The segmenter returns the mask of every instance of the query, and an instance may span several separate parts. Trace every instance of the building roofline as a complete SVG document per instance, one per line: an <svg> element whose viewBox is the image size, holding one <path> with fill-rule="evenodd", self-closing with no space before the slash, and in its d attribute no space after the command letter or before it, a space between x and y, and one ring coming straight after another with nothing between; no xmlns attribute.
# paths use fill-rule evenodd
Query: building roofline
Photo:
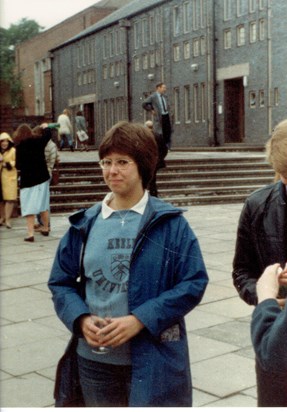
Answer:
<svg viewBox="0 0 287 412"><path fill-rule="evenodd" d="M59 49L82 39L88 36L104 29L117 23L121 20L125 19L129 19L143 12L160 5L166 3L170 2L172 0L143 0L134 0L133 2L129 3L117 10L112 13L98 22L84 30L77 35L68 40L54 48L49 51L53 52Z"/></svg>

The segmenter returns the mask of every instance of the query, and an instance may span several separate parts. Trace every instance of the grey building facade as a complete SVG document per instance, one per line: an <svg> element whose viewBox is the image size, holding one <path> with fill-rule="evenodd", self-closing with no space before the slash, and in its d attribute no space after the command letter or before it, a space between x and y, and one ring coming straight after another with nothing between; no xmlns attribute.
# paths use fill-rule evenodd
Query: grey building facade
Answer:
<svg viewBox="0 0 287 412"><path fill-rule="evenodd" d="M53 106L55 119L66 106L75 114L77 110L83 109L89 125L90 144L98 145L105 131L117 121L125 119L143 123L149 116L142 108L142 100L155 89L156 82L164 81L167 86L167 92L172 109L173 127L173 147L185 147L233 144L264 145L275 124L285 118L286 105L285 64L287 53L284 49L286 34L283 26L287 15L287 3L283 0L135 0L73 38L52 50Z"/></svg>

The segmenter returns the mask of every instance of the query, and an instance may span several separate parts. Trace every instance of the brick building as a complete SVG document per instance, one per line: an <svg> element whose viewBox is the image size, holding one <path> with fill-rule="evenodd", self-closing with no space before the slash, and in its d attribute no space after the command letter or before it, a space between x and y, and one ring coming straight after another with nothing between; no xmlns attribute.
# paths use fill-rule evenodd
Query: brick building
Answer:
<svg viewBox="0 0 287 412"><path fill-rule="evenodd" d="M163 80L166 84L173 111L174 126L173 147L183 147L232 144L264 145L275 124L286 117L286 62L287 53L282 46L285 42L287 33L283 26L287 16L287 2L283 0L149 0L134 0L127 6L121 8L52 50L54 117L67 106L75 113L80 108L84 110L90 126L91 143L98 144L104 132L115 122L122 119L144 122L147 115L141 108L142 100L153 90L157 82Z"/></svg>
<svg viewBox="0 0 287 412"><path fill-rule="evenodd" d="M69 18L27 41L20 44L16 49L16 64L17 72L21 75L24 97L24 115L29 116L33 115L40 116L44 116L48 119L52 117L51 66L51 58L49 50L86 29L88 27L94 24L113 12L118 8L126 4L132 0L101 0L101 1Z"/></svg>

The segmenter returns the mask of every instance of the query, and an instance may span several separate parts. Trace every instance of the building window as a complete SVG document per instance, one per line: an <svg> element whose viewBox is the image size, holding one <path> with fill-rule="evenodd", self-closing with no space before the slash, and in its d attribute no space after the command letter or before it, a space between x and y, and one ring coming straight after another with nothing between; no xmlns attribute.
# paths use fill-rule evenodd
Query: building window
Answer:
<svg viewBox="0 0 287 412"><path fill-rule="evenodd" d="M193 56L195 57L199 56L199 40L198 38L194 38L193 41Z"/></svg>
<svg viewBox="0 0 287 412"><path fill-rule="evenodd" d="M80 71L77 75L77 80L78 86L81 86L82 84L82 74Z"/></svg>
<svg viewBox="0 0 287 412"><path fill-rule="evenodd" d="M242 46L245 45L245 29L244 25L241 25L237 27L237 44L238 46Z"/></svg>
<svg viewBox="0 0 287 412"><path fill-rule="evenodd" d="M249 25L250 34L249 32L250 38L250 43L255 43L257 39L257 29L256 22L250 22L250 27Z"/></svg>
<svg viewBox="0 0 287 412"><path fill-rule="evenodd" d="M155 66L155 53L156 52L152 51L150 53L150 68L154 68Z"/></svg>
<svg viewBox="0 0 287 412"><path fill-rule="evenodd" d="M184 33L188 33L190 30L190 26L189 11L189 7L190 3L188 2L184 2L183 7L183 27Z"/></svg>
<svg viewBox="0 0 287 412"><path fill-rule="evenodd" d="M184 109L185 119L185 123L190 123L191 121L191 113L190 96L190 86L188 85L186 86L184 86Z"/></svg>
<svg viewBox="0 0 287 412"><path fill-rule="evenodd" d="M190 43L189 41L185 41L183 44L184 59L189 59L190 57Z"/></svg>
<svg viewBox="0 0 287 412"><path fill-rule="evenodd" d="M194 122L197 123L199 122L199 113L198 115L199 101L198 84L194 84L193 89L193 104Z"/></svg>
<svg viewBox="0 0 287 412"><path fill-rule="evenodd" d="M279 90L278 88L274 88L274 106L279 106Z"/></svg>
<svg viewBox="0 0 287 412"><path fill-rule="evenodd" d="M126 32L124 28L121 28L120 33L120 54L123 54L125 52L126 44Z"/></svg>
<svg viewBox="0 0 287 412"><path fill-rule="evenodd" d="M114 63L111 63L109 67L109 72L110 78L114 78L115 76L115 67Z"/></svg>
<svg viewBox="0 0 287 412"><path fill-rule="evenodd" d="M137 56L135 56L134 59L134 66L135 72L141 71L140 70L140 58Z"/></svg>
<svg viewBox="0 0 287 412"><path fill-rule="evenodd" d="M157 66L160 66L162 61L161 54L161 49L157 49L155 53L156 63Z"/></svg>
<svg viewBox="0 0 287 412"><path fill-rule="evenodd" d="M231 0L224 0L224 20L226 21L231 19Z"/></svg>
<svg viewBox="0 0 287 412"><path fill-rule="evenodd" d="M109 33L109 41L110 53L110 57L114 56L114 33L113 31Z"/></svg>
<svg viewBox="0 0 287 412"><path fill-rule="evenodd" d="M148 45L148 22L147 18L144 18L142 21L142 44L144 47Z"/></svg>
<svg viewBox="0 0 287 412"><path fill-rule="evenodd" d="M200 22L201 28L204 28L206 24L205 20L205 16L204 9L205 0L200 0Z"/></svg>
<svg viewBox="0 0 287 412"><path fill-rule="evenodd" d="M174 103L174 119L176 124L179 124L180 122L180 103L179 88L177 87L173 89Z"/></svg>
<svg viewBox="0 0 287 412"><path fill-rule="evenodd" d="M134 48L137 49L139 48L140 40L140 22L138 21L137 20L134 24Z"/></svg>
<svg viewBox="0 0 287 412"><path fill-rule="evenodd" d="M82 73L83 77L82 84L85 85L87 84L87 71L85 71Z"/></svg>
<svg viewBox="0 0 287 412"><path fill-rule="evenodd" d="M238 17L243 15L243 2L244 4L246 0L237 0L237 15Z"/></svg>
<svg viewBox="0 0 287 412"><path fill-rule="evenodd" d="M161 42L163 37L162 28L162 16L161 14L157 14L156 17L156 40L157 42Z"/></svg>
<svg viewBox="0 0 287 412"><path fill-rule="evenodd" d="M205 122L206 120L206 88L205 83L201 83L201 114L202 122Z"/></svg>
<svg viewBox="0 0 287 412"><path fill-rule="evenodd" d="M265 101L264 90L259 90L259 107L261 107L261 108L265 106Z"/></svg>
<svg viewBox="0 0 287 412"><path fill-rule="evenodd" d="M173 57L175 62L179 61L180 59L180 46L177 44L173 46Z"/></svg>
<svg viewBox="0 0 287 412"><path fill-rule="evenodd" d="M224 30L224 49L230 49L231 47L231 29L228 29Z"/></svg>
<svg viewBox="0 0 287 412"><path fill-rule="evenodd" d="M107 65L104 65L103 68L103 78L105 81L108 77L108 69Z"/></svg>
<svg viewBox="0 0 287 412"><path fill-rule="evenodd" d="M144 70L147 70L148 68L148 56L149 55L145 54L141 57L143 58L143 62L142 65Z"/></svg>
<svg viewBox="0 0 287 412"><path fill-rule="evenodd" d="M107 39L107 35L104 35L103 38L103 58L106 59L107 57L107 46L108 42Z"/></svg>
<svg viewBox="0 0 287 412"><path fill-rule="evenodd" d="M81 66L81 48L79 45L77 48L77 67L80 68Z"/></svg>
<svg viewBox="0 0 287 412"><path fill-rule="evenodd" d="M201 55L205 55L206 51L206 41L205 36L201 36L200 41L200 51Z"/></svg>
<svg viewBox="0 0 287 412"><path fill-rule="evenodd" d="M256 108L256 92L254 91L250 91L249 94L249 107L253 109Z"/></svg>
<svg viewBox="0 0 287 412"><path fill-rule="evenodd" d="M256 0L249 0L249 12L251 13L255 12L256 4Z"/></svg>
<svg viewBox="0 0 287 412"><path fill-rule="evenodd" d="M259 22L259 40L262 41L265 39L265 26L266 24L265 19L260 19Z"/></svg>
<svg viewBox="0 0 287 412"><path fill-rule="evenodd" d="M173 32L174 36L178 36L180 33L180 11L179 6L175 6L173 9Z"/></svg>
<svg viewBox="0 0 287 412"><path fill-rule="evenodd" d="M153 45L155 41L155 22L154 15L150 15L149 18L149 24L150 32L149 30L150 36L150 44Z"/></svg>
<svg viewBox="0 0 287 412"><path fill-rule="evenodd" d="M259 0L259 10L263 10L265 5L265 0Z"/></svg>
<svg viewBox="0 0 287 412"><path fill-rule="evenodd" d="M104 124L105 130L108 130L109 129L109 125L108 120L109 120L108 109L108 101L106 100L104 100L104 106L103 104L104 114Z"/></svg>
<svg viewBox="0 0 287 412"><path fill-rule="evenodd" d="M192 0L192 16L193 26L193 30L197 30L198 28L198 18L197 5L197 1L199 0Z"/></svg>

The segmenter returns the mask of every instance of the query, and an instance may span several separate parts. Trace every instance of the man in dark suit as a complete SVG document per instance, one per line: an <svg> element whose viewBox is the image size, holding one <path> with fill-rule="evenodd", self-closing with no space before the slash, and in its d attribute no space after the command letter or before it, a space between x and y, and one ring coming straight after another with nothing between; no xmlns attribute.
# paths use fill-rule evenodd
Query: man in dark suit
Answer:
<svg viewBox="0 0 287 412"><path fill-rule="evenodd" d="M172 134L170 115L170 108L167 99L165 95L166 90L166 86L162 81L156 85L156 91L153 93L143 102L142 107L147 111L151 111L153 115L153 129L156 136L161 136L164 142L169 150L171 146L171 132Z"/></svg>

